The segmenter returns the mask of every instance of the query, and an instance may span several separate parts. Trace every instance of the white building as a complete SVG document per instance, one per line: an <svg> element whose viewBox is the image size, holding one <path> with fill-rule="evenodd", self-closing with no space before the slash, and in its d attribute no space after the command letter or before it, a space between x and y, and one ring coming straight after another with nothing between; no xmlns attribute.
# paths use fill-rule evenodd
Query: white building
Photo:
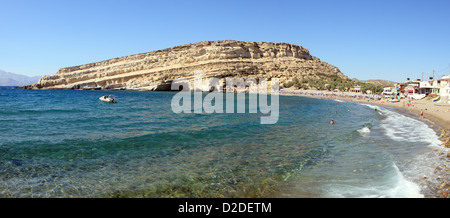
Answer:
<svg viewBox="0 0 450 218"><path fill-rule="evenodd" d="M441 88L438 82L439 81L433 80L429 80L431 81L420 81L419 88L419 93L417 94L423 94L427 95L432 94L438 95L440 91L440 87Z"/></svg>
<svg viewBox="0 0 450 218"><path fill-rule="evenodd" d="M395 89L396 88L390 87L387 87L383 88L382 96L383 95L385 97L392 97L396 94Z"/></svg>
<svg viewBox="0 0 450 218"><path fill-rule="evenodd" d="M450 94L450 75L448 76L444 76L439 80L438 80L440 87L440 94L441 98L440 103L448 103L450 104L449 98Z"/></svg>

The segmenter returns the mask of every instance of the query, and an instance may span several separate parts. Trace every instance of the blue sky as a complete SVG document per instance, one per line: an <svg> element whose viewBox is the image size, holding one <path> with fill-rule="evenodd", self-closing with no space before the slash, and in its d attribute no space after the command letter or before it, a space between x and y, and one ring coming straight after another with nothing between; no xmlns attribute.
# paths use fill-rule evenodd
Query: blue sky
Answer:
<svg viewBox="0 0 450 218"><path fill-rule="evenodd" d="M0 0L0 70L32 76L53 74L60 68L100 61L112 58L157 50L179 45L207 40L222 40L229 39L247 41L260 41L293 43L308 48L311 54L339 68L343 73L352 78L364 79L383 79L401 82L408 77L414 79L421 78L423 71L425 77L431 76L434 69L438 76L449 73L450 55L450 0L409 1L397 0L357 0L299 1L229 0L154 1L120 0L99 1L93 0Z"/></svg>

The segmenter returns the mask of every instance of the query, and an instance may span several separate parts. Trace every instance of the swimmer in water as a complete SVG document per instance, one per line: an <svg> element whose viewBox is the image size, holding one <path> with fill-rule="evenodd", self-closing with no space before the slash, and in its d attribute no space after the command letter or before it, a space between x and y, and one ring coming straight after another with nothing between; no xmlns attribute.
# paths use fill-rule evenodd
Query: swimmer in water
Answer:
<svg viewBox="0 0 450 218"><path fill-rule="evenodd" d="M334 120L332 120L331 119L330 124L334 124Z"/></svg>

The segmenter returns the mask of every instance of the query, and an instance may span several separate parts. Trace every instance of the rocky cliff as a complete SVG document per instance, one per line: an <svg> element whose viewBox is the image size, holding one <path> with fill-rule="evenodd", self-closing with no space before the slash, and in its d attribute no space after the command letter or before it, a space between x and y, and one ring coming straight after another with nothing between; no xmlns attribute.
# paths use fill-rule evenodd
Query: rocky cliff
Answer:
<svg viewBox="0 0 450 218"><path fill-rule="evenodd" d="M269 81L273 78L279 78L280 84L295 77L299 79L306 77L313 77L317 74L335 76L347 79L345 75L341 73L339 69L327 63L323 62L318 58L311 56L308 50L298 45L284 43L252 42L226 40L224 41L206 41L178 46L162 50L116 58L104 61L71 67L63 68L53 75L42 77L37 83L23 87L34 89L120 89L143 90L169 90L172 79L184 78L193 79L195 70L203 70L203 78L214 77L223 79L231 77L248 78L265 78Z"/></svg>

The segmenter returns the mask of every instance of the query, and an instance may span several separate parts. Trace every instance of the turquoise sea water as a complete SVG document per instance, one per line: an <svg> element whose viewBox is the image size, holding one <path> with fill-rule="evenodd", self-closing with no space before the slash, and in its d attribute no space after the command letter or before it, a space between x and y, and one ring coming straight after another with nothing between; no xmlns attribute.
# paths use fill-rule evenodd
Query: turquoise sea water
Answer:
<svg viewBox="0 0 450 218"><path fill-rule="evenodd" d="M435 132L424 123L401 114L391 109L381 108L376 112L372 106L338 101L289 96L280 96L279 121L273 125L260 125L261 113L253 114L248 113L218 114L173 113L170 104L175 92L46 90L23 90L2 87L0 91L0 197L423 197L431 192L421 179L425 176L431 179L436 177L434 170L439 158L436 153L439 141ZM114 93L118 100L117 104L101 103L98 97ZM328 124L333 118L335 125Z"/></svg>

